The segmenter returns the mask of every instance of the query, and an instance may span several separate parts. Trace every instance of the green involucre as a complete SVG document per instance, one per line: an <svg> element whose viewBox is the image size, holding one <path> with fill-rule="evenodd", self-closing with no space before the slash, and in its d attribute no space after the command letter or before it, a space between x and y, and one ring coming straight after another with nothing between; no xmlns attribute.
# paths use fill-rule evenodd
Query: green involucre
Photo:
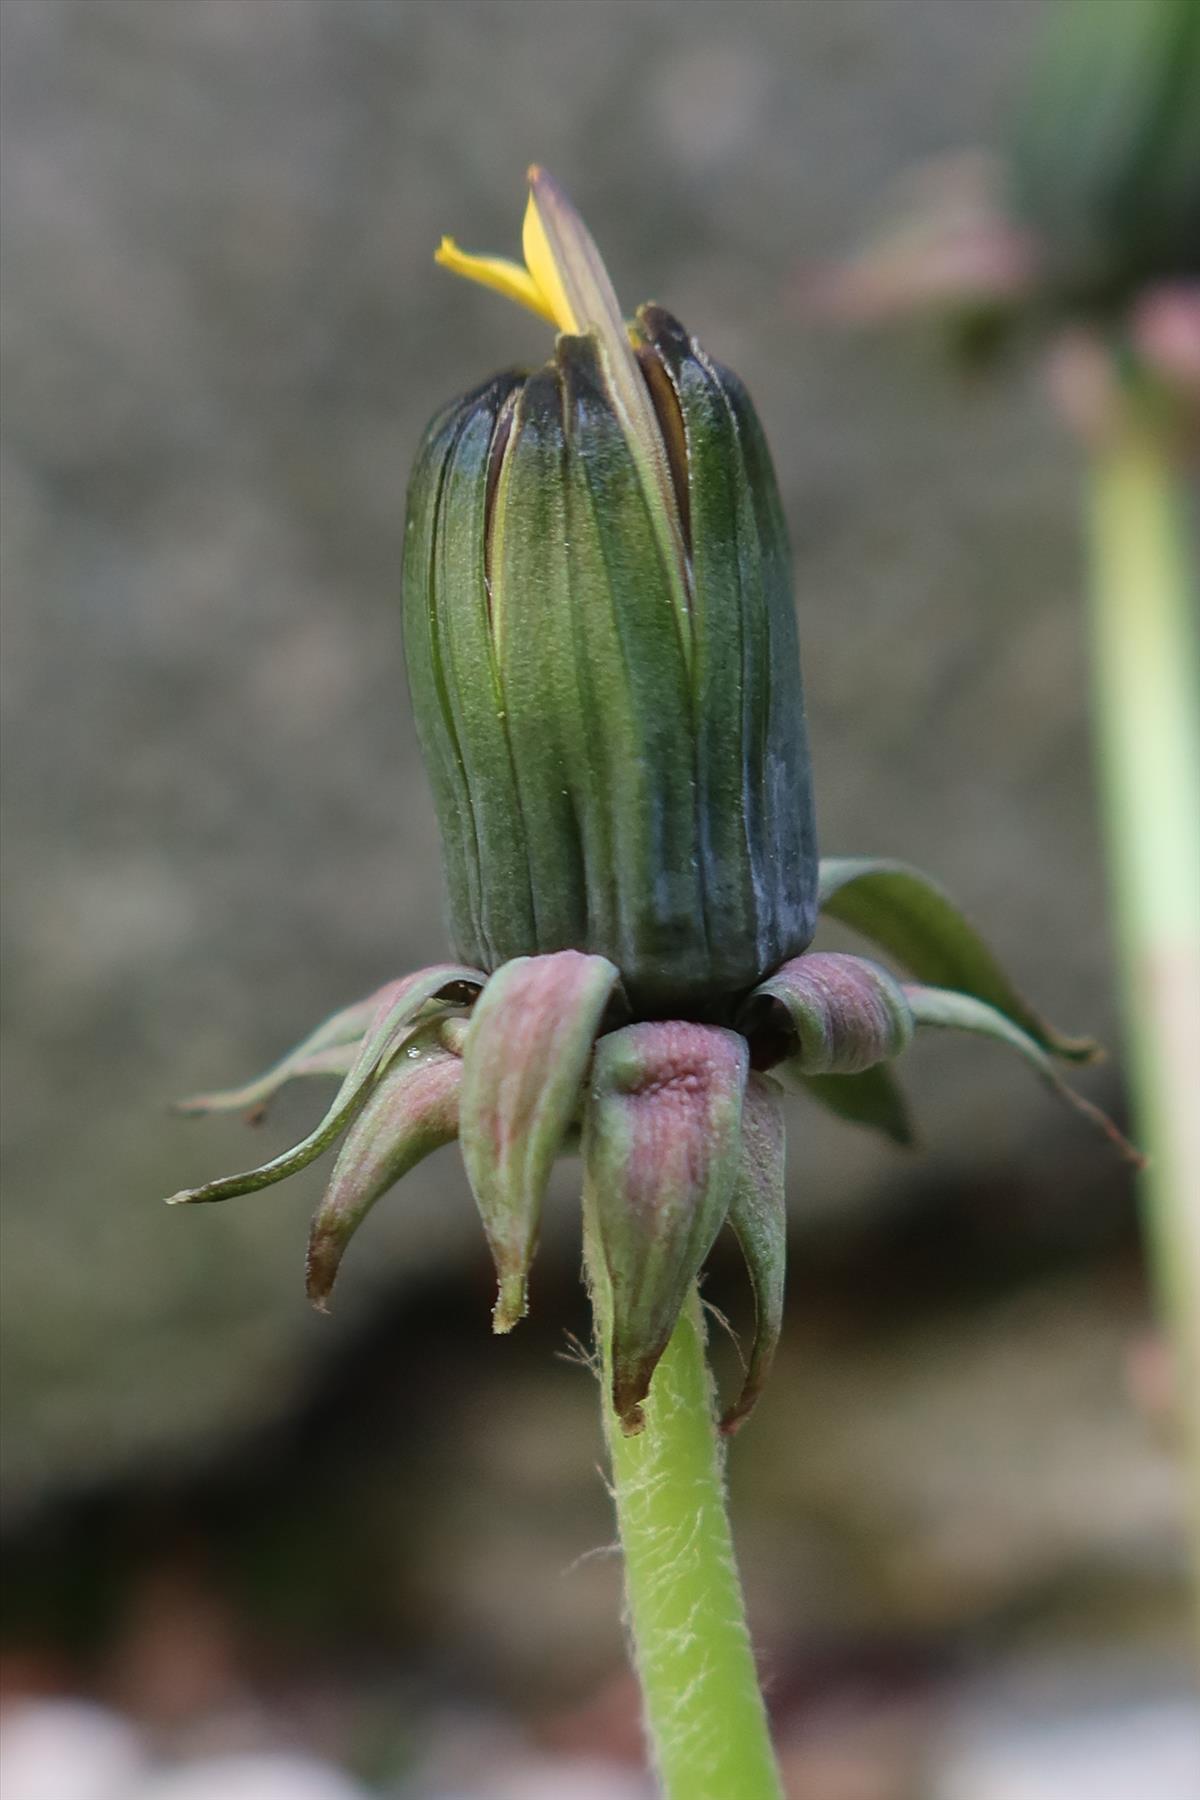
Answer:
<svg viewBox="0 0 1200 1800"><path fill-rule="evenodd" d="M713 364L670 316L652 306L639 313L636 341L676 485L688 553L682 570L664 561L664 535L593 339L562 336L553 362L527 378L502 374L438 416L428 431L410 486L404 586L405 628L414 708L441 824L452 932L462 958L488 971L517 956L574 948L614 962L635 1015L726 1019L756 980L810 942L816 914L815 834L787 538L769 457L754 412L738 380Z"/></svg>

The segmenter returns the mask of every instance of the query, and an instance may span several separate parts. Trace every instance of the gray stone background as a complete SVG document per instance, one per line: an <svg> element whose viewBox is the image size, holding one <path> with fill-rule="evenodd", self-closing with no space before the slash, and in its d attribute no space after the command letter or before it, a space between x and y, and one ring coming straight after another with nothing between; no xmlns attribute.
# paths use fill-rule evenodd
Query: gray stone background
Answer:
<svg viewBox="0 0 1200 1800"><path fill-rule="evenodd" d="M1033 0L3 0L4 1095L7 1124L4 1280L5 1483L14 1518L79 1487L204 1459L301 1407L320 1371L423 1271L462 1270L477 1304L480 1391L499 1394L512 1367L484 1336L487 1270L456 1157L442 1156L381 1205L349 1256L333 1320L310 1317L301 1293L302 1239L321 1175L203 1213L166 1212L157 1197L282 1145L310 1110L289 1102L255 1139L236 1121L198 1125L167 1117L170 1096L248 1076L337 1005L443 952L436 836L404 687L397 602L405 478L423 423L438 404L499 366L547 353L540 322L433 267L443 231L470 248L515 252L530 160L554 170L588 217L624 300L661 299L748 381L772 439L792 530L824 850L908 856L955 890L1053 1018L1113 1039L1112 985L1088 747L1076 463L1029 362L982 380L956 370L933 333L846 336L805 316L805 277L866 230L912 163L999 133L1042 7ZM934 1612L976 1579L1000 1584L1006 1555L1057 1568L1094 1535L1089 1496L1116 1495L1099 1536L1168 1565L1176 1502L1168 1465L1123 1389L1122 1358L1145 1318L1135 1274L1109 1271L1098 1286L1075 1275L855 1361L789 1351L735 1482L773 1494L749 1574L769 1610L776 1552L796 1583L813 1575L787 1523L799 1483L818 1512L827 1475L862 1495L885 1469L900 1571L931 1557ZM996 1051L945 1044L917 1051L906 1076L929 1141L919 1164L796 1106L791 1140L797 1256L844 1221L885 1218L949 1187L1055 1219L1128 1204L1126 1179L1080 1125ZM572 1271L572 1172L566 1168L546 1266ZM1088 1090L1119 1108L1119 1058ZM590 1427L572 1410L580 1468L591 1479ZM518 1402L518 1443L539 1438Z"/></svg>

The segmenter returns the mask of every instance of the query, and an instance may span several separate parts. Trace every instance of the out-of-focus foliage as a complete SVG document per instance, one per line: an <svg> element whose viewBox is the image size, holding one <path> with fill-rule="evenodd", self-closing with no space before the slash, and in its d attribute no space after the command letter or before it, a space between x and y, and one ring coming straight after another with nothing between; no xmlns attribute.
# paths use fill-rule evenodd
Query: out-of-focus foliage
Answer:
<svg viewBox="0 0 1200 1800"><path fill-rule="evenodd" d="M1021 107L1008 158L1016 215L1035 233L1040 274L1061 304L1107 308L1124 304L1136 290L1154 281L1200 276L1200 0L1057 0L1031 59L1030 89Z"/></svg>

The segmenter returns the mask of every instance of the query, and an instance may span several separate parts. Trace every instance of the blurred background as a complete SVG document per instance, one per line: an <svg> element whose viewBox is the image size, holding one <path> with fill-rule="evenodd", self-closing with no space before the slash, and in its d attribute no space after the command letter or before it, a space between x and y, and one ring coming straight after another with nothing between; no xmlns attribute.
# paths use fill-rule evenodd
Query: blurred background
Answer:
<svg viewBox="0 0 1200 1800"><path fill-rule="evenodd" d="M252 1074L337 1006L444 952L437 846L404 684L397 600L405 477L431 411L498 367L548 353L540 322L434 268L437 239L514 254L530 160L545 162L588 217L625 303L660 299L747 381L772 439L793 535L823 850L908 857L944 880L1055 1021L1115 1041L1110 953L1089 766L1074 455L1030 363L983 380L957 370L932 332L845 335L806 316L809 278L876 218L904 168L1003 128L1045 0L3 0L4 1099L3 1526L9 1572L2 1644L5 1800L635 1800L645 1795L593 1381L570 1348L585 1332L573 1164L561 1168L527 1324L509 1340L490 1339L490 1269L456 1152L442 1152L381 1204L349 1253L331 1319L314 1317L302 1296L303 1238L323 1171L211 1212L166 1212L158 1197L291 1143L314 1098L289 1099L263 1128L172 1120L170 1097ZM735 1528L792 1800L1171 1800L1200 1791L1200 1719L1189 1673L1182 1519L1127 1170L998 1050L922 1045L904 1072L927 1142L907 1157L793 1102L789 1327L772 1385L729 1461ZM724 1248L705 1291L743 1328L750 1300ZM1120 1054L1086 1080L1089 1094L1123 1118Z"/></svg>

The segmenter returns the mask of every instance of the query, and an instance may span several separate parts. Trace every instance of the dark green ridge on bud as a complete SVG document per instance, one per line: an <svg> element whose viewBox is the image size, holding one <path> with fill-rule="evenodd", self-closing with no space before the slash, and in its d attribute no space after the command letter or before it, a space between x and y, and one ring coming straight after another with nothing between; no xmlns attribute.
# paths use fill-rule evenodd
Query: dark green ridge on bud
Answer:
<svg viewBox="0 0 1200 1800"><path fill-rule="evenodd" d="M686 477L685 502L693 575L696 664L692 677L697 723L698 808L710 878L705 896L711 935L720 937L726 916L754 919L758 971L768 971L811 940L817 914L817 848L798 639L786 525L770 456L754 407L737 375L713 362L670 314L659 306L644 306L636 318L648 350L668 378L682 437L681 465ZM675 434L663 428L669 446Z"/></svg>
<svg viewBox="0 0 1200 1800"><path fill-rule="evenodd" d="M492 379L437 415L422 441L409 484L403 578L405 651L415 719L442 829L442 845L453 941L475 944L477 965L489 971L501 960L490 952L480 861L485 833L491 829L506 878L488 884L491 907L504 900L510 915L497 925L509 935L532 931L532 908L527 879L522 882L524 842L497 703L495 673L490 652L483 532L488 458L493 429L508 396L520 386L522 374L511 370ZM468 634L476 650L476 670L460 680ZM450 620L441 601L449 583L458 603ZM493 750L493 766L480 768L480 754ZM475 695L484 703L463 719Z"/></svg>
<svg viewBox="0 0 1200 1800"><path fill-rule="evenodd" d="M763 435L740 382L711 362L669 314L650 306L639 314L635 340L683 532L663 531L594 337L560 335L553 362L526 379L505 374L438 416L426 437L410 489L405 569L405 620L414 708L440 815L453 938L464 958L490 971L516 956L572 949L605 956L617 966L635 1016L730 1020L740 998L765 974L806 947L815 925L817 877L810 780L785 524Z"/></svg>

